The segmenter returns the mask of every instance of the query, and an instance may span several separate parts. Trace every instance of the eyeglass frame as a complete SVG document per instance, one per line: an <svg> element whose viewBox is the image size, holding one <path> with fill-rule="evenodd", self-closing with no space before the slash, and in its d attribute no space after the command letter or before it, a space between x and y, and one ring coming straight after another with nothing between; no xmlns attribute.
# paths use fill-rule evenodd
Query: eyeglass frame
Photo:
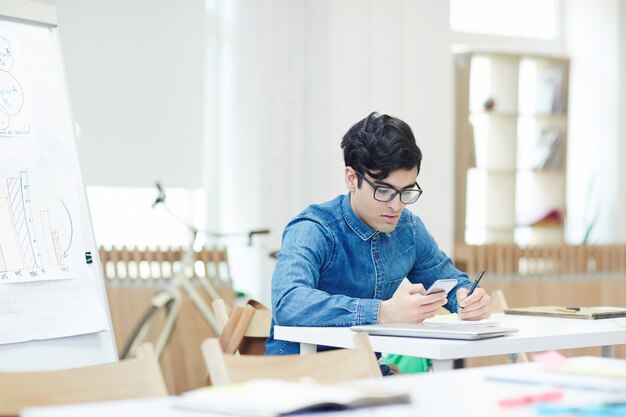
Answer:
<svg viewBox="0 0 626 417"><path fill-rule="evenodd" d="M376 201L383 202L389 202L393 200L398 194L400 197L400 202L407 205L416 203L419 199L423 193L423 191L416 180L414 185L417 189L402 190L398 190L388 185L382 185L376 184L371 181L357 170L354 170L355 173L366 181L373 189L373 197ZM387 188L394 191L394 194L387 200L381 200L376 197L376 193L379 188ZM402 196L404 191L417 191L418 193L417 197L414 202L406 203L403 201Z"/></svg>

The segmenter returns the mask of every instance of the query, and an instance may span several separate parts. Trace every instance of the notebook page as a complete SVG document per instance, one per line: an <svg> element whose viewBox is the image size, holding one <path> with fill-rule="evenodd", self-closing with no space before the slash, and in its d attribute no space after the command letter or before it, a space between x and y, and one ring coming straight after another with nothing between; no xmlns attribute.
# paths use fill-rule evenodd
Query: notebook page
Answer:
<svg viewBox="0 0 626 417"><path fill-rule="evenodd" d="M456 313L452 313L454 314L438 315L431 318L424 320L424 324L443 325L452 325L475 326L484 326L491 327L500 325L499 321L486 319L474 321L465 320L461 320Z"/></svg>

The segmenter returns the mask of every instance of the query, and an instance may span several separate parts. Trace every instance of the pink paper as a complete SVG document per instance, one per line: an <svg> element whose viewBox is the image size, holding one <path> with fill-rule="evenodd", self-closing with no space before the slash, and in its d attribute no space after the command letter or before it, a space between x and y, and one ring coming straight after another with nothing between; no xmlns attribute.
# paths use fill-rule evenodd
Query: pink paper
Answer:
<svg viewBox="0 0 626 417"><path fill-rule="evenodd" d="M532 360L541 364L546 371L552 371L557 370L564 366L567 362L567 358L558 352L553 350L541 353L537 353L532 355Z"/></svg>

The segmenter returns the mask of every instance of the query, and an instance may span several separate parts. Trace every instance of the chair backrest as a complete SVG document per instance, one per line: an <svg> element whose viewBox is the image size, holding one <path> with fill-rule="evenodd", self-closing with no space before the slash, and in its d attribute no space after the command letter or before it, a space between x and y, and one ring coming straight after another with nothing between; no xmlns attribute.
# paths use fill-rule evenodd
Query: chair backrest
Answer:
<svg viewBox="0 0 626 417"><path fill-rule="evenodd" d="M265 353L265 340L269 337L271 324L271 310L258 301L253 300L249 300L245 307L233 307L229 313L226 305L223 300L218 299L213 301L213 309L218 323L218 327L221 331L219 337L220 342L223 352L228 353L235 353L238 351L244 354L254 354L261 355Z"/></svg>
<svg viewBox="0 0 626 417"><path fill-rule="evenodd" d="M502 290L496 290L491 293L492 303L492 313L501 313L508 308L508 304L506 299ZM522 352L523 353L519 353L511 354L507 355L510 361L516 363L529 361L527 354Z"/></svg>
<svg viewBox="0 0 626 417"><path fill-rule="evenodd" d="M501 313L508 308L508 304L502 290L496 290L491 293L492 303L492 313Z"/></svg>
<svg viewBox="0 0 626 417"><path fill-rule="evenodd" d="M211 381L213 385L219 385L242 382L253 379L262 378L270 378L286 380L298 380L304 378L310 378L322 383L330 383L350 379L382 376L378 362L369 342L368 334L360 333L355 335L355 347L351 349L342 349L327 351L309 355L284 355L274 356L240 355L227 354L223 352L218 339L212 338L205 340L202 345L202 351Z"/></svg>
<svg viewBox="0 0 626 417"><path fill-rule="evenodd" d="M2 399L0 403L0 416L17 416L23 407L73 403L78 403L147 397L162 397L168 395L164 380L153 348L149 343L138 346L136 358L113 363L64 370L28 372L0 372L0 391Z"/></svg>

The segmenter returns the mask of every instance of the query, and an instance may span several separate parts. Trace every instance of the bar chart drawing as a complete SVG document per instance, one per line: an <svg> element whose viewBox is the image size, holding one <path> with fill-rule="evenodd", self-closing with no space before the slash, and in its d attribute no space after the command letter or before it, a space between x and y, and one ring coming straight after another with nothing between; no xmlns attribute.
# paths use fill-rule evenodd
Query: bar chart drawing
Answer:
<svg viewBox="0 0 626 417"><path fill-rule="evenodd" d="M61 192L48 185L45 189L39 189L31 183L31 178L28 171L23 170L17 175L5 176L6 197L0 189L0 282L14 282L62 278L68 278L70 250L72 245L74 229L69 207L60 196ZM38 178L45 176L40 173ZM36 180L35 185L41 182Z"/></svg>
<svg viewBox="0 0 626 417"><path fill-rule="evenodd" d="M40 213L41 222L43 230L43 234L48 262L49 265L55 266L64 265L64 254L60 242L59 233L57 230L53 230L50 221L50 217L49 210L41 210Z"/></svg>
<svg viewBox="0 0 626 417"><path fill-rule="evenodd" d="M2 232L0 235L0 252L2 255L2 265L0 265L0 272L20 270L24 269L25 267L19 245L13 222L8 197L0 197L0 229Z"/></svg>
<svg viewBox="0 0 626 417"><path fill-rule="evenodd" d="M34 228L34 220L32 216L31 207L30 193L28 181L28 172L22 171L18 177L7 178L7 188L14 225L23 258L27 269L39 268L43 266L37 238Z"/></svg>

